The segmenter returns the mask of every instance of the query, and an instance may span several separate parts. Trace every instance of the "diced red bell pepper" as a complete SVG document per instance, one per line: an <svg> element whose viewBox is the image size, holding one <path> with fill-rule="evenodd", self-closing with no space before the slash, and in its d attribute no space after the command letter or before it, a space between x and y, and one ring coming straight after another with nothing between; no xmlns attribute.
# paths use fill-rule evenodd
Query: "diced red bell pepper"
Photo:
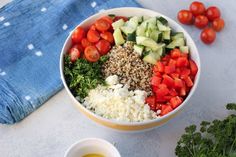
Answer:
<svg viewBox="0 0 236 157"><path fill-rule="evenodd" d="M165 68L162 62L158 61L155 66L156 66L157 71L163 73L164 72L164 68Z"/></svg>
<svg viewBox="0 0 236 157"><path fill-rule="evenodd" d="M189 62L187 58L185 57L180 57L177 59L176 66L179 67L187 67L189 64Z"/></svg>
<svg viewBox="0 0 236 157"><path fill-rule="evenodd" d="M178 78L179 78L180 74L179 74L176 72L172 73L170 75L173 79Z"/></svg>
<svg viewBox="0 0 236 157"><path fill-rule="evenodd" d="M163 116L172 111L173 110L171 106L169 105L162 105L162 107L160 115Z"/></svg>
<svg viewBox="0 0 236 157"><path fill-rule="evenodd" d="M174 65L167 65L169 66L165 66L164 71L166 74L170 74L176 71L174 70L176 69Z"/></svg>
<svg viewBox="0 0 236 157"><path fill-rule="evenodd" d="M182 68L181 70L181 74L182 78L184 76L189 76L191 73L190 69L186 68Z"/></svg>
<svg viewBox="0 0 236 157"><path fill-rule="evenodd" d="M182 86L184 85L182 80L178 78L175 78L174 81L174 87L177 89L184 87Z"/></svg>
<svg viewBox="0 0 236 157"><path fill-rule="evenodd" d="M185 82L187 87L192 87L193 86L193 82L189 76L183 78Z"/></svg>
<svg viewBox="0 0 236 157"><path fill-rule="evenodd" d="M178 95L177 91L173 88L171 90L170 88L169 94L172 96L177 96Z"/></svg>
<svg viewBox="0 0 236 157"><path fill-rule="evenodd" d="M169 76L165 74L163 75L163 79L162 83L166 84L168 88L169 87L173 87L174 85L174 80Z"/></svg>
<svg viewBox="0 0 236 157"><path fill-rule="evenodd" d="M155 106L156 102L155 98L156 100L155 96L150 96L146 98L145 101L148 105L149 103L149 106Z"/></svg>
<svg viewBox="0 0 236 157"><path fill-rule="evenodd" d="M191 74L195 76L197 74L198 70L198 68L196 64L193 60L190 59L189 62L190 66Z"/></svg>
<svg viewBox="0 0 236 157"><path fill-rule="evenodd" d="M183 99L181 97L177 96L176 97L172 97L170 100L171 107L175 109L176 108L183 102Z"/></svg>
<svg viewBox="0 0 236 157"><path fill-rule="evenodd" d="M151 85L153 86L157 86L161 83L162 79L162 78L157 76L153 76L151 79Z"/></svg>
<svg viewBox="0 0 236 157"><path fill-rule="evenodd" d="M171 58L177 58L181 56L181 51L178 49L173 49L170 54L171 56Z"/></svg>

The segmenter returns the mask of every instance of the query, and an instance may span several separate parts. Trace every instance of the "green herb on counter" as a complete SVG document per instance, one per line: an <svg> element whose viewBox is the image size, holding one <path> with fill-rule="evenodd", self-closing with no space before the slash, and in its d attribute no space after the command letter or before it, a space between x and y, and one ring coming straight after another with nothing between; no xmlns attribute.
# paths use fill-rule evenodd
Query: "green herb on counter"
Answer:
<svg viewBox="0 0 236 157"><path fill-rule="evenodd" d="M236 157L236 115L232 114L227 117L223 120L215 120L211 122L202 121L200 131L197 131L196 125L192 125L186 128L185 129L186 133L182 135L176 146L175 152L178 157ZM236 104L234 103L230 103L225 107L229 110L235 110L236 112Z"/></svg>
<svg viewBox="0 0 236 157"><path fill-rule="evenodd" d="M88 94L89 90L96 88L99 84L103 84L106 82L105 81L102 74L101 69L102 64L107 60L107 56L102 56L99 60L98 62L93 63L88 61L84 59L79 59L74 63L71 62L69 57L67 54L64 59L64 73L66 81L67 84L74 96L78 96L81 98L85 98Z"/></svg>

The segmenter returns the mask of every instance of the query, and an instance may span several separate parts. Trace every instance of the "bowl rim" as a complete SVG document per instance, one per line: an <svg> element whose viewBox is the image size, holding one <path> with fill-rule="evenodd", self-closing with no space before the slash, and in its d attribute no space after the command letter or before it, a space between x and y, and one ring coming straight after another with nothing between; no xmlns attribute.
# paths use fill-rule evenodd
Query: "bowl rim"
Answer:
<svg viewBox="0 0 236 157"><path fill-rule="evenodd" d="M201 67L201 63L198 50L194 41L186 30L179 24L174 20L156 11L151 10L149 9L134 7L118 7L120 8L115 8L106 10L102 12L99 12L90 16L78 24L69 34L65 41L63 46L61 50L60 59L60 73L61 79L66 90L70 97L78 104L75 105L80 105L84 111L96 118L102 121L103 121L117 125L132 126L139 126L157 122L161 121L168 118L177 113L184 107L192 96L196 89L198 85L200 79ZM65 79L63 71L64 67L64 50L70 38L73 31L78 27L98 16L104 15L105 13L110 14L112 14L110 13L118 10L133 10L146 11L156 15L164 17L167 21L171 23L183 32L186 38L192 43L191 47L196 51L196 60L198 63L198 71L196 76L195 77L194 84L190 91L188 95L182 103L182 104L172 111L165 115L161 117L159 117L155 119L147 120L139 122L133 122L119 121L112 119L108 119L96 114L88 109L77 100L73 95L67 85Z"/></svg>
<svg viewBox="0 0 236 157"><path fill-rule="evenodd" d="M64 157L67 157L69 153L72 149L78 145L88 141L96 141L103 144L106 144L113 149L112 152L119 157L121 157L121 156L117 148L112 144L108 141L104 139L92 137L90 138L85 138L75 142L69 146L65 152Z"/></svg>

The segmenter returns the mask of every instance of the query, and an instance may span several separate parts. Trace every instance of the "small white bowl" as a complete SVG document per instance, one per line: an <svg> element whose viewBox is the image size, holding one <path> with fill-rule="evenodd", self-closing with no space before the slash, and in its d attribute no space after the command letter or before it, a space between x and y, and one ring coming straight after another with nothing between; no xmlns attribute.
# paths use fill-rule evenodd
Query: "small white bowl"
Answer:
<svg viewBox="0 0 236 157"><path fill-rule="evenodd" d="M102 139L96 138L88 138L79 141L70 146L67 150L64 156L65 157L83 157L84 155L91 154L97 154L102 155L105 157L121 157L120 154L116 148L110 143L109 142Z"/></svg>

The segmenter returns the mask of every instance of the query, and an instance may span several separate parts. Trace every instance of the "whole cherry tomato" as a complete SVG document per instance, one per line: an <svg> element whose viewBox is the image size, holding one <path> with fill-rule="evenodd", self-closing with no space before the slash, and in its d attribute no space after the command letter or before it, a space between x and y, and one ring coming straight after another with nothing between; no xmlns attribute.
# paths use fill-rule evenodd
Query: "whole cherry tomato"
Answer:
<svg viewBox="0 0 236 157"><path fill-rule="evenodd" d="M213 6L209 7L206 11L206 15L209 21L212 21L218 18L220 18L221 14L221 13L218 7Z"/></svg>
<svg viewBox="0 0 236 157"><path fill-rule="evenodd" d="M190 11L186 10L182 10L178 12L178 16L177 17L179 21L183 24L192 24L193 20L193 15Z"/></svg>
<svg viewBox="0 0 236 157"><path fill-rule="evenodd" d="M218 32L222 30L224 27L225 23L223 19L221 18L217 18L219 19L215 19L212 23L212 26L214 30Z"/></svg>
<svg viewBox="0 0 236 157"><path fill-rule="evenodd" d="M208 18L206 16L202 15L198 15L198 17L197 15L194 21L194 25L198 28L201 29L207 26L208 24Z"/></svg>
<svg viewBox="0 0 236 157"><path fill-rule="evenodd" d="M213 43L216 37L216 35L215 31L211 28L205 28L201 33L201 39L205 44L209 44Z"/></svg>
<svg viewBox="0 0 236 157"><path fill-rule="evenodd" d="M203 3L197 1L193 1L195 2L192 2L189 8L193 15L195 16L199 15L203 15L205 12L205 7Z"/></svg>

